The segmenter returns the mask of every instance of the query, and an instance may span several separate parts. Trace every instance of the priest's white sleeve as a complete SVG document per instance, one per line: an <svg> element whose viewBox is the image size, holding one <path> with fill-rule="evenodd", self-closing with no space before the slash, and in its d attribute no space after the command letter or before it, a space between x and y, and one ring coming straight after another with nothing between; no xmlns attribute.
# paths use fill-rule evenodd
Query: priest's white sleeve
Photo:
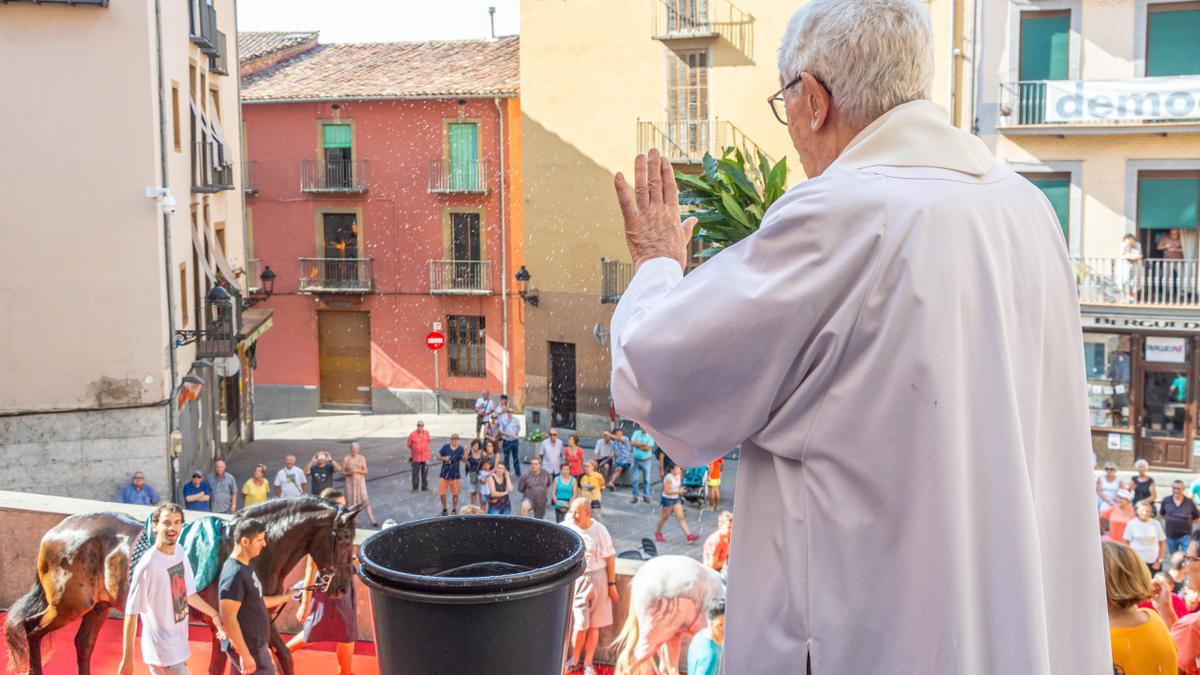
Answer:
<svg viewBox="0 0 1200 675"><path fill-rule="evenodd" d="M828 352L829 341L846 339L862 305L882 236L886 209L871 195L872 177L840 175L803 182L770 208L760 231L717 255L684 278L677 262L663 257L644 262L622 297L612 318L612 393L617 413L646 427L671 458L685 466L698 466L717 458L763 429L769 417L805 381L815 359Z"/></svg>

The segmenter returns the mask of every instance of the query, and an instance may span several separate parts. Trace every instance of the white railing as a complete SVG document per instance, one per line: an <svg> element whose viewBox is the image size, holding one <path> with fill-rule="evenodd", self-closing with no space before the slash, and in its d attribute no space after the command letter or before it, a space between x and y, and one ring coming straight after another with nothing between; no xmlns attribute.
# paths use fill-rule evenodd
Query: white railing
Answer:
<svg viewBox="0 0 1200 675"><path fill-rule="evenodd" d="M442 160L430 160L429 165L429 192L434 193L486 193L488 189L488 163L486 159L466 161Z"/></svg>
<svg viewBox="0 0 1200 675"><path fill-rule="evenodd" d="M1081 304L1098 304L1150 305L1193 308L1200 308L1200 259L1146 259L1133 262L1118 258L1085 258L1075 260L1077 283Z"/></svg>
<svg viewBox="0 0 1200 675"><path fill-rule="evenodd" d="M493 293L492 276L492 261L429 260L431 294L440 295L489 295Z"/></svg>
<svg viewBox="0 0 1200 675"><path fill-rule="evenodd" d="M300 258L299 291L304 292L367 293L373 289L372 258Z"/></svg>
<svg viewBox="0 0 1200 675"><path fill-rule="evenodd" d="M1192 84L1179 96L1160 82L1188 81L1188 78L1160 78L1150 77L1131 80L1094 80L1060 81L1038 80L1014 81L1001 83L998 128L1015 128L1033 126L1071 127L1162 125L1168 123L1195 123L1200 116L1200 109L1188 114L1188 108L1177 110L1181 100L1184 104L1191 100L1188 90L1200 90L1200 77L1191 78ZM1056 98L1065 107L1058 111L1051 109L1051 84L1057 87L1074 86L1074 95ZM1062 120L1064 114L1076 115L1078 119Z"/></svg>

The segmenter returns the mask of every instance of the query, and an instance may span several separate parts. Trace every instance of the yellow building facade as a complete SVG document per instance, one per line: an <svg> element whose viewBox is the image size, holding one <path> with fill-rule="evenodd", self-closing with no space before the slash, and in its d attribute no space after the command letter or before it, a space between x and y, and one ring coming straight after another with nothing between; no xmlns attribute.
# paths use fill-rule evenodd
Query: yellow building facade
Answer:
<svg viewBox="0 0 1200 675"><path fill-rule="evenodd" d="M0 109L3 146L10 169L1 183L0 257L0 453L4 482L16 489L111 500L136 470L165 498L172 496L175 472L208 471L215 456L249 429L248 350L265 321L236 309L255 273L245 251L235 0L195 0L164 3L75 0L71 2L0 2L0 63L0 91L20 94ZM214 341L176 332L212 329L206 297L219 282L232 290L236 323L227 325L232 341L214 350ZM180 406L176 395L187 374L202 386Z"/></svg>
<svg viewBox="0 0 1200 675"><path fill-rule="evenodd" d="M524 400L529 428L562 427L592 434L610 425L608 328L615 303L632 273L613 189L613 175L620 170L630 176L635 155L657 146L683 171L695 171L705 151L719 156L721 147L731 144L753 153L757 148L774 160L787 159L790 185L804 177L785 127L774 118L766 101L780 86L776 54L788 19L803 3L762 0L590 0L566 3L555 0L522 0L521 79L525 198L524 264L530 275L525 294L537 296L536 305L527 301L521 316L526 328L527 379ZM938 0L929 4L936 42L933 99L953 112L960 126L969 120L970 50L963 38L969 19L966 1Z"/></svg>
<svg viewBox="0 0 1200 675"><path fill-rule="evenodd" d="M1137 458L1165 468L1190 469L1199 450L1195 396L1200 327L1200 288L1197 274L1200 177L1200 4L1193 2L1042 0L1018 3L992 1L983 3L977 29L979 53L976 130L997 156L1042 188L1058 216L1079 282L1094 445L1098 458L1130 467Z"/></svg>

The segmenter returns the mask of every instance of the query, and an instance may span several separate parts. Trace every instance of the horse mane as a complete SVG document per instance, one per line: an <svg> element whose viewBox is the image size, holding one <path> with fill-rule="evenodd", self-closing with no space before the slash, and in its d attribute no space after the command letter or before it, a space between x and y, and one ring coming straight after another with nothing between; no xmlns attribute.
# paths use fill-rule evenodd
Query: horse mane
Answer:
<svg viewBox="0 0 1200 675"><path fill-rule="evenodd" d="M294 527L314 517L319 517L328 514L336 514L339 508L337 504L309 495L274 499L241 510L228 522L231 530L236 529L238 523L246 519L253 518L260 520L266 525L269 540L277 539Z"/></svg>

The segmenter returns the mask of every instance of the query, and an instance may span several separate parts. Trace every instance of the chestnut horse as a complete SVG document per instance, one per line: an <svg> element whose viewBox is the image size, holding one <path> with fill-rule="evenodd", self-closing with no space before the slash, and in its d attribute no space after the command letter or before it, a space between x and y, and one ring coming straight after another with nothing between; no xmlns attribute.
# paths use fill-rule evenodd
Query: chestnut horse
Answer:
<svg viewBox="0 0 1200 675"><path fill-rule="evenodd" d="M42 638L77 619L83 619L75 636L79 675L90 675L90 660L98 633L110 609L124 610L128 588L130 554L145 526L127 514L108 512L69 516L43 536L38 554L37 579L30 591L10 609L5 622L10 672L42 673ZM232 548L232 532L240 518L259 518L266 526L267 548L251 562L267 595L283 594L286 575L307 555L312 555L323 579L329 579L328 592L335 595L348 592L352 581L352 563L356 516L362 506L346 509L332 502L307 496L273 500L240 511L224 528L219 559L223 564ZM269 642L284 675L293 675L292 657L273 623ZM227 657L220 649L214 633L209 674L225 673ZM216 580L198 593L213 607L219 607ZM212 628L211 619L193 610L192 616Z"/></svg>

